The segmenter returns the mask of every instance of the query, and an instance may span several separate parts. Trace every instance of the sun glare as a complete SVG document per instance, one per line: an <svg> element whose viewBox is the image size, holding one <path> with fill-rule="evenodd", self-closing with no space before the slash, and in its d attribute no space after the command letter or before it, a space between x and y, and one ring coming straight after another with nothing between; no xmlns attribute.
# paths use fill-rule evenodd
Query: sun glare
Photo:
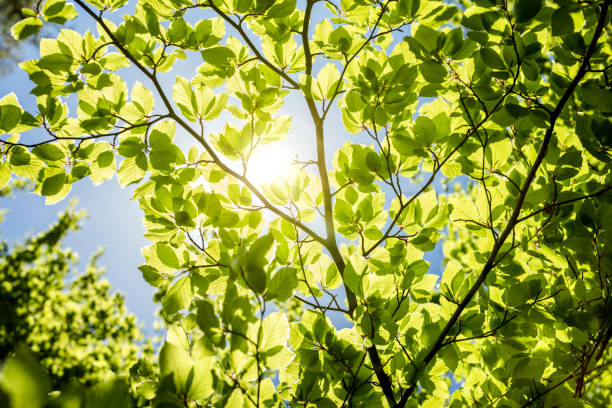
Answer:
<svg viewBox="0 0 612 408"><path fill-rule="evenodd" d="M295 153L277 143L267 145L263 145L256 148L248 163L247 170L247 178L253 183L258 186L262 186L263 184L272 183L281 179L288 177L291 171L292 158L295 158Z"/></svg>

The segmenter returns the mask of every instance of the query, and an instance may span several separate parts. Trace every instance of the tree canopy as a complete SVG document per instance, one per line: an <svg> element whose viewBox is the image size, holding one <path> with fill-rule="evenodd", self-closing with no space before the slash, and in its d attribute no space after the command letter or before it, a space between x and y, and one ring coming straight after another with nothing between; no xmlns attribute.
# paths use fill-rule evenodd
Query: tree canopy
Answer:
<svg viewBox="0 0 612 408"><path fill-rule="evenodd" d="M91 386L101 382L111 372L126 375L131 366L141 357L151 356L151 345L145 342L134 316L127 312L122 295L118 293L111 293L109 282L103 278L104 270L98 267L95 262L98 255L92 257L84 273L74 273L74 267L79 257L69 249L62 248L62 239L71 231L76 229L83 214L70 210L59 215L58 221L45 231L19 244L10 246L4 241L0 250L0 307L3 312L0 316L0 361L4 361L22 347L30 350L49 376L49 384L54 389L60 389L74 383ZM8 393L11 387L1 387Z"/></svg>
<svg viewBox="0 0 612 408"><path fill-rule="evenodd" d="M133 369L134 392L155 407L248 406L528 407L611 406L612 270L611 140L612 122L610 0L550 1L290 0L150 0L131 5L124 0L48 0L12 28L16 38L26 38L48 22L62 23L77 16L91 21L92 32L62 29L57 37L40 40L40 58L20 64L33 83L37 109L24 111L13 93L0 100L0 185L14 174L34 180L35 190L51 204L65 197L74 183L87 177L96 185L116 175L121 185L137 184L133 198L139 201L151 245L143 249L142 277L159 291L168 334L159 354L159 369ZM261 185L250 180L249 160L260 146L281 141L292 128L292 118L280 112L283 102L297 94L305 103L313 134L301 134L317 147L315 157L297 162L281 181ZM424 256L440 244L444 250L444 270L431 270ZM195 74L179 72L180 59L199 61ZM129 84L121 75L127 67L138 72L138 81ZM328 156L329 137L347 141ZM328 123L337 117L344 131L330 135ZM179 137L191 140L189 149L179 147ZM225 125L219 133L209 129L219 121ZM161 78L171 72L173 85ZM114 12L126 7L122 20Z"/></svg>

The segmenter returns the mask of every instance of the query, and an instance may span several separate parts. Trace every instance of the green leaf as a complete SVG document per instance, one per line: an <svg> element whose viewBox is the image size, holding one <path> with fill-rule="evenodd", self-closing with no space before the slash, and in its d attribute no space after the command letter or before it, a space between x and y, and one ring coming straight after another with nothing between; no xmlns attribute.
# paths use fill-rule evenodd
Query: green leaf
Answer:
<svg viewBox="0 0 612 408"><path fill-rule="evenodd" d="M452 57L460 51L463 45L463 33L460 27L458 27L450 31L447 35L446 34L444 45L442 49L443 55Z"/></svg>
<svg viewBox="0 0 612 408"><path fill-rule="evenodd" d="M266 281L266 275L265 270L261 267L252 265L248 265L246 270L245 279L249 287L250 288L257 293L262 293L265 291L267 282Z"/></svg>
<svg viewBox="0 0 612 408"><path fill-rule="evenodd" d="M405 12L410 19L413 19L417 14L419 10L420 6L420 0L402 0L399 2L399 6L403 12Z"/></svg>
<svg viewBox="0 0 612 408"><path fill-rule="evenodd" d="M480 48L480 55L485 63L485 64L494 69L503 70L506 68L504 62L500 56L498 55L496 51L491 48Z"/></svg>
<svg viewBox="0 0 612 408"><path fill-rule="evenodd" d="M65 4L65 0L47 0L44 4L42 11L45 16L51 16L55 14L57 14L63 9Z"/></svg>
<svg viewBox="0 0 612 408"><path fill-rule="evenodd" d="M426 347L433 345L436 340L441 332L442 328L440 327L440 323L431 323L424 326L420 337L421 343Z"/></svg>
<svg viewBox="0 0 612 408"><path fill-rule="evenodd" d="M485 341L483 344L480 352L483 360L486 364L492 368L496 366L499 360L499 356L495 345L488 341Z"/></svg>
<svg viewBox="0 0 612 408"><path fill-rule="evenodd" d="M346 95L344 99L346 106L350 112L357 112L364 108L364 102L360 94L354 90L349 90Z"/></svg>
<svg viewBox="0 0 612 408"><path fill-rule="evenodd" d="M0 378L0 387L9 397L11 402L10 408L38 408L44 406L47 400L47 395L51 390L51 385L49 380L42 368L30 351L25 348L20 347L15 354L4 363Z"/></svg>
<svg viewBox="0 0 612 408"><path fill-rule="evenodd" d="M537 291L539 288L539 280L532 280L512 285L507 292L507 302L509 306L516 307L524 305L530 299L531 299L537 295Z"/></svg>
<svg viewBox="0 0 612 408"><path fill-rule="evenodd" d="M165 295L161 298L162 305L166 313L171 314L178 312L179 310L186 309L192 301L193 293L191 286L191 280L189 276L185 276L172 285Z"/></svg>
<svg viewBox="0 0 612 408"><path fill-rule="evenodd" d="M152 131L149 137L149 146L152 150L152 153L156 151L170 154L169 155L167 162L175 162L175 155L171 153L174 151L174 146L171 138L166 134L161 131L156 129L157 130Z"/></svg>
<svg viewBox="0 0 612 408"><path fill-rule="evenodd" d="M215 313L214 307L210 301L205 299L197 302L197 322L200 328L205 332L210 331L210 329L219 327L220 323L219 319Z"/></svg>
<svg viewBox="0 0 612 408"><path fill-rule="evenodd" d="M289 325L286 316L281 312L274 312L264 318L262 325L262 337L260 343L260 349L265 352L274 349L280 351L285 346L289 336Z"/></svg>
<svg viewBox="0 0 612 408"><path fill-rule="evenodd" d="M361 275L362 271L356 271L351 262L347 262L344 274L344 282L355 295L359 296L363 296L362 279Z"/></svg>
<svg viewBox="0 0 612 408"><path fill-rule="evenodd" d="M195 121L195 111L197 108L197 100L189 81L183 77L177 76L176 81L173 87L173 99L183 114L191 121Z"/></svg>
<svg viewBox="0 0 612 408"><path fill-rule="evenodd" d="M599 111L608 113L612 112L612 92L603 88L592 81L591 81L577 88L578 94L581 98L585 102L597 108Z"/></svg>
<svg viewBox="0 0 612 408"><path fill-rule="evenodd" d="M11 31L13 37L18 40L22 40L32 35L37 33L41 29L43 24L42 20L36 17L28 17L18 22L12 26Z"/></svg>
<svg viewBox="0 0 612 408"><path fill-rule="evenodd" d="M287 267L283 267L276 272L272 277L268 285L267 293L270 298L282 301L286 300L291 297L298 284L297 271L295 268Z"/></svg>
<svg viewBox="0 0 612 408"><path fill-rule="evenodd" d="M567 287L563 287L557 294L554 298L556 306L559 308L562 313L566 313L573 309L574 305L573 299Z"/></svg>
<svg viewBox="0 0 612 408"><path fill-rule="evenodd" d="M131 405L131 398L128 386L122 379L112 377L94 386L87 394L87 408L98 408L113 407L122 408L129 408Z"/></svg>
<svg viewBox="0 0 612 408"><path fill-rule="evenodd" d="M171 171L173 166L177 159L176 152L176 147L172 146L164 149L153 149L150 154L150 159L151 167L156 170L167 172ZM143 171L147 169L144 167Z"/></svg>
<svg viewBox="0 0 612 408"><path fill-rule="evenodd" d="M138 108L143 114L147 115L151 113L154 107L154 97L152 92L148 89L144 87L141 83L137 81L134 85L132 89L131 96L131 100L135 103Z"/></svg>
<svg viewBox="0 0 612 408"><path fill-rule="evenodd" d="M112 151L106 151L99 154L96 159L97 164L101 167L107 167L111 166L115 159L114 155Z"/></svg>
<svg viewBox="0 0 612 408"><path fill-rule="evenodd" d="M154 268L150 266L145 264L146 265L141 265L137 268L141 271L146 282L155 287L159 287L166 281L160 273Z"/></svg>
<svg viewBox="0 0 612 408"><path fill-rule="evenodd" d="M450 347L446 347L442 350L441 355L442 359L449 370L453 371L457 369L459 358L456 347L452 345Z"/></svg>
<svg viewBox="0 0 612 408"><path fill-rule="evenodd" d="M9 132L13 130L19 123L21 118L21 109L16 96L14 93L10 93L0 100L0 129L4 132Z"/></svg>
<svg viewBox="0 0 612 408"><path fill-rule="evenodd" d="M439 234L435 231L424 229L414 238L409 242L414 246L419 249L425 252L433 250L437 241L439 238Z"/></svg>
<svg viewBox="0 0 612 408"><path fill-rule="evenodd" d="M445 68L440 64L436 62L431 61L427 61L419 64L419 69L426 81L434 83L440 83L445 80L447 76L447 72Z"/></svg>
<svg viewBox="0 0 612 408"><path fill-rule="evenodd" d="M172 375L176 390L178 394L186 393L188 384L187 383L190 372L193 367L193 362L188 352L179 346L166 342L161 348L159 356L159 363L161 376Z"/></svg>
<svg viewBox="0 0 612 408"><path fill-rule="evenodd" d="M51 143L48 143L35 147L32 151L33 154L46 161L57 161L65 158L65 155L60 148Z"/></svg>
<svg viewBox="0 0 612 408"><path fill-rule="evenodd" d="M316 88L314 94L318 100L326 100L331 99L334 95L336 88L340 79L340 74L335 64L330 62L323 67L318 74L316 84L317 82ZM341 87L338 87L338 90L341 90Z"/></svg>
<svg viewBox="0 0 612 408"><path fill-rule="evenodd" d="M437 31L432 28L428 26L420 23L414 32L414 37L419 43L428 53L432 53L436 49L438 45L438 39L439 35Z"/></svg>
<svg viewBox="0 0 612 408"><path fill-rule="evenodd" d="M227 93L216 96L212 89L206 86L200 86L196 88L194 93L196 98L195 109L198 116L207 120L212 120L216 118L227 105Z"/></svg>
<svg viewBox="0 0 612 408"><path fill-rule="evenodd" d="M69 72L74 60L72 56L60 53L54 53L43 57L38 61L38 65L41 69L45 69L57 74L64 72Z"/></svg>
<svg viewBox="0 0 612 408"><path fill-rule="evenodd" d="M529 380L534 379L539 379L542 375L547 365L548 365L546 361L540 358L522 358L516 365L513 371L512 376L513 379L524 378Z"/></svg>
<svg viewBox="0 0 612 408"><path fill-rule="evenodd" d="M62 189L66 181L66 175L62 170L62 172L47 178L43 181L42 187L41 194L45 196L52 196L59 193Z"/></svg>
<svg viewBox="0 0 612 408"><path fill-rule="evenodd" d="M124 186L135 183L141 180L145 175L148 167L146 155L144 153L140 153L133 157L129 157L123 160L117 173L117 176L121 185Z"/></svg>
<svg viewBox="0 0 612 408"><path fill-rule="evenodd" d="M202 400L208 398L213 391L213 382L212 371L213 367L210 359L206 358L195 362L191 372L191 379L187 393L187 398L190 400Z"/></svg>
<svg viewBox="0 0 612 408"><path fill-rule="evenodd" d="M118 149L119 154L127 158L136 156L144 150L145 146L139 137L127 137L120 142Z"/></svg>
<svg viewBox="0 0 612 408"><path fill-rule="evenodd" d="M347 225L351 225L353 222L353 217L354 215L352 207L349 203L344 200L340 199L336 199L334 209L334 217L341 223Z"/></svg>
<svg viewBox="0 0 612 408"><path fill-rule="evenodd" d="M170 41L174 43L180 42L180 41L184 40L187 33L187 25L185 21L181 18L173 20L171 24L167 33Z"/></svg>
<svg viewBox="0 0 612 408"><path fill-rule="evenodd" d="M155 247L155 251L157 256L163 264L171 268L178 269L180 266L179 260L173 248L168 245L162 243L158 243Z"/></svg>
<svg viewBox="0 0 612 408"><path fill-rule="evenodd" d="M8 163L4 162L0 162L0 189L4 189L4 188L10 180L11 178L12 173Z"/></svg>
<svg viewBox="0 0 612 408"><path fill-rule="evenodd" d="M185 227L189 227L191 228L195 227L195 223L193 218L188 212L184 211L179 211L175 213L175 221L177 226Z"/></svg>
<svg viewBox="0 0 612 408"><path fill-rule="evenodd" d="M567 8L559 8L552 13L551 20L551 27L553 36L558 36L570 34L574 32L574 23L569 11Z"/></svg>
<svg viewBox="0 0 612 408"><path fill-rule="evenodd" d="M285 17L289 15L296 10L296 0L283 0L275 3L267 12L267 16L273 18L281 18Z"/></svg>
<svg viewBox="0 0 612 408"><path fill-rule="evenodd" d="M252 265L263 266L266 262L267 264L266 257L267 254L273 246L274 242L274 235L270 233L258 238L253 242L249 248L249 254L250 262Z"/></svg>
<svg viewBox="0 0 612 408"><path fill-rule="evenodd" d="M72 4L66 4L62 1L59 1L54 4L54 7L50 8L47 12L42 11L47 21L52 23L63 24L67 21L76 18L78 14L76 10ZM46 1L45 5L50 2Z"/></svg>
<svg viewBox="0 0 612 408"><path fill-rule="evenodd" d="M430 145L437 140L437 131L435 123L429 118L422 115L417 118L412 129L415 135L416 139L424 145Z"/></svg>
<svg viewBox="0 0 612 408"><path fill-rule="evenodd" d="M514 11L515 18L517 23L524 23L528 22L536 16L543 7L543 0L516 0Z"/></svg>
<svg viewBox="0 0 612 408"><path fill-rule="evenodd" d="M228 399L226 405L225 403L225 408L243 408L244 406L244 398L243 393L238 389L233 390L233 391Z"/></svg>
<svg viewBox="0 0 612 408"><path fill-rule="evenodd" d="M160 26L158 16L155 10L148 4L146 2L144 7L145 13L145 20L146 26L150 34L154 36L160 34Z"/></svg>
<svg viewBox="0 0 612 408"><path fill-rule="evenodd" d="M328 38L329 42L334 48L343 53L347 53L350 49L352 44L352 39L351 35L346 28L341 26L337 28L332 31Z"/></svg>
<svg viewBox="0 0 612 408"><path fill-rule="evenodd" d="M235 66L232 64L236 57L233 51L229 48L225 46L217 46L202 51L201 53L204 60L214 67L218 68L220 70L219 72L222 76L227 77L232 76L235 70Z"/></svg>
<svg viewBox="0 0 612 408"><path fill-rule="evenodd" d="M215 44L222 39L225 35L224 21L219 17L214 18L204 19L196 24L194 29L195 31L195 38L202 47L209 47Z"/></svg>

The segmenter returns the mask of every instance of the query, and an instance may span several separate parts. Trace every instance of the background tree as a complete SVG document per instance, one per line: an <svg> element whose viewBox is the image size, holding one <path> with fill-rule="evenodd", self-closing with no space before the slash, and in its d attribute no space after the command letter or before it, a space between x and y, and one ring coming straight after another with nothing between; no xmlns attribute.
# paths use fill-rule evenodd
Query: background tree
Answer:
<svg viewBox="0 0 612 408"><path fill-rule="evenodd" d="M159 355L159 371L134 368L138 394L156 406L424 406L494 406L498 407L610 405L611 312L610 193L611 123L609 0L548 2L541 0L440 2L436 1L316 1L220 0L197 2L175 0L139 2L120 22L107 20L108 12L124 6L126 1L74 0L82 14L96 21L97 34L62 30L56 40L41 41L41 58L21 64L36 86L37 112L26 113L11 94L1 101L0 129L6 131L0 173L6 179L13 173L36 180L35 190L52 203L66 196L75 181L89 176L96 184L116 175L123 186L138 182L134 195L144 212L150 247L144 248L143 277L159 289L169 333ZM304 99L311 122L315 157L296 163L296 168L279 183L260 186L250 181L249 160L258 146L282 139L291 127L290 118L277 112L291 93ZM61 0L51 0L40 17L29 17L14 27L18 37L36 31L44 19L66 19L75 13ZM326 128L334 114L341 116L347 142L328 160ZM171 92L162 77L181 58L199 59L196 75L188 79L177 74ZM444 271L431 271L423 257L447 234ZM305 309L292 323L276 305L292 297ZM141 76L130 88L115 71L129 66ZM184 153L173 139L178 130L196 143ZM211 124L223 111L224 131L210 133ZM434 188L440 178L457 194ZM452 377L461 389L450 396ZM65 100L75 101L73 117Z"/></svg>
<svg viewBox="0 0 612 408"><path fill-rule="evenodd" d="M0 307L3 312L0 316L0 362L16 352L20 345L29 348L48 374L52 388L57 390L72 381L89 386L99 382L111 372L124 376L141 355L151 355L150 341L145 343L135 317L127 311L121 293L111 293L110 284L103 277L104 272L95 262L99 254L91 258L84 273L76 273L74 269L78 259L76 254L70 250L62 247L62 239L71 231L75 231L83 214L70 210L59 215L57 222L46 231L19 244L10 246L4 241L0 249Z"/></svg>

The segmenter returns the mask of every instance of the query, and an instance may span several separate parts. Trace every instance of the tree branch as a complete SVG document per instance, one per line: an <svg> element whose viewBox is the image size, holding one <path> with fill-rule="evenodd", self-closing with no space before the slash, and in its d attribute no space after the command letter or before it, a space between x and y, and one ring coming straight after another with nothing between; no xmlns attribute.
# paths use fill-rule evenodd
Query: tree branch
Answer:
<svg viewBox="0 0 612 408"><path fill-rule="evenodd" d="M548 211L562 205L568 204L590 198L599 196L612 189L612 185L609 185L594 193L589 194L558 202L554 202L539 209L527 215L522 217L517 220L517 224L526 220L542 212Z"/></svg>
<svg viewBox="0 0 612 408"><path fill-rule="evenodd" d="M368 354L373 365L373 369L378 379L379 383L388 402L390 406L394 406L396 403L392 388L392 385L389 378L385 372L376 347L377 346L373 345L367 348Z"/></svg>

